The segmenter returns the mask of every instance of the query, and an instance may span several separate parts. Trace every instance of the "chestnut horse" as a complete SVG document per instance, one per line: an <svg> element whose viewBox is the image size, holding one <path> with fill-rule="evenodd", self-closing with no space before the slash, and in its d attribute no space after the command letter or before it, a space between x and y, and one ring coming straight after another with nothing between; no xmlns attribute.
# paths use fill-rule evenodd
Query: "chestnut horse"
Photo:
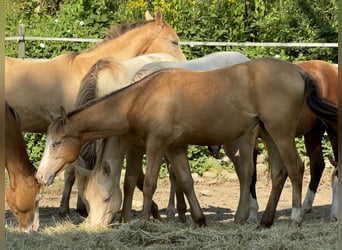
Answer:
<svg viewBox="0 0 342 250"><path fill-rule="evenodd" d="M46 185L50 185L58 172L77 158L83 144L92 140L114 136L131 136L146 145L147 165L143 188L143 210L140 218L147 220L150 216L152 199L155 189L162 158L166 155L174 169L178 188L184 192L190 205L192 218L199 225L205 225L206 221L195 194L187 157L187 144L205 145L227 145L238 138L243 138L244 146L240 145L240 153L242 161L237 170L240 182L240 199L235 218L235 222L244 222L248 219L250 196L249 191L253 170L253 152L256 134L255 128L259 123L265 135L266 143L276 150L274 156L283 161L293 186L292 222L297 225L302 223L301 197L302 189L303 165L298 155L294 139L301 108L306 100L310 108L322 118L337 121L337 108L320 98L314 78L295 65L278 59L264 58L215 70L198 72L180 69L169 69L158 71L135 83L112 93L86 106L68 113L62 108L60 117L49 126L45 150L37 174L37 180ZM262 220L267 224L273 222L274 216L266 211ZM272 192L269 201L275 208L278 200L273 198L278 194ZM273 165L272 172L283 171L282 166ZM217 121L208 128L208 120ZM265 209L272 211L272 206ZM277 182L277 178L271 181Z"/></svg>
<svg viewBox="0 0 342 250"><path fill-rule="evenodd" d="M8 205L18 221L23 231L26 232L37 231L39 227L39 202L41 195L41 184L38 183L35 177L36 170L29 160L24 142L18 122L18 116L6 101L5 104L5 164L9 177L10 182L6 190L6 200Z"/></svg>
<svg viewBox="0 0 342 250"><path fill-rule="evenodd" d="M101 96L112 91L129 84L134 74L144 65L152 62L161 61L178 61L177 58L165 53L153 53L135 57L127 60L119 60L109 57L99 60L93 65L80 84L80 93L84 92L85 87L88 91L84 95L87 101L91 97L91 92L96 91ZM59 214L63 216L67 215L69 212L69 203L71 190L75 180L75 165L80 164L88 168L92 168L93 164L86 163L86 166L80 161L70 165L64 174L64 189L59 210ZM82 198L83 187L84 185L82 179L77 183L80 185L78 189L79 195L77 205L77 210L81 215L86 216L87 214L86 208ZM95 155L94 152L88 152L84 151L83 156L93 162L93 158L86 155ZM75 105L76 109L87 102L84 100L78 100L77 98ZM90 86L92 81L96 81L98 83L94 86ZM94 71L97 72L101 71L101 73L94 75Z"/></svg>
<svg viewBox="0 0 342 250"><path fill-rule="evenodd" d="M110 223L115 214L121 207L122 197L120 187L120 177L125 153L126 153L128 144L125 137L114 137L103 140L99 154L99 158L96 167L92 170L86 170L92 163L93 159L86 156L89 155L95 155L87 150L82 150L85 155L84 157L81 152L81 158L88 158L89 162L85 161L82 165L78 165L77 172L83 174L82 181L87 180L86 183L79 183L78 192L83 193L82 187L84 187L84 192L83 201L87 206L90 224L94 226L99 225L106 225ZM145 65L134 76L127 74L123 77L107 77L116 73L118 66L109 60L105 59L101 60L95 64L82 81L81 86L80 93L78 97L79 106L82 106L91 100L117 89L126 85L132 79L132 82L136 81L155 71L168 68L181 68L190 69L198 71L205 69L212 69L224 67L243 62L249 61L249 58L238 52L216 52L203 57L187 61L169 62L153 62ZM173 214L174 208L174 195L170 195L171 198L167 210L167 214ZM144 152L140 155L130 153L128 157L134 157L134 159L127 159L127 165L141 157ZM131 200L126 195L124 198L124 207L131 208ZM160 218L158 211L158 207L154 204L152 212L155 218ZM138 188L142 189L144 175L141 171L140 183L137 183ZM105 84L109 87L105 90L101 86ZM120 73L125 72L124 68L120 68ZM94 150L95 146L91 146L89 150ZM79 168L86 165L85 169ZM171 194L174 189L172 185ZM129 71L133 72L130 66ZM107 199L107 202L102 202ZM140 159L140 165L142 164Z"/></svg>
<svg viewBox="0 0 342 250"><path fill-rule="evenodd" d="M338 159L338 123L327 123L321 120L305 106L302 112L302 115L297 128L297 135L304 135L304 140L306 148L307 154L310 160L310 172L311 176L308 188L303 204L303 212L306 213L311 211L314 199L325 165L322 152L322 141L324 132L326 132L330 141L336 162ZM319 60L311 60L309 61L298 62L297 65L304 69L316 79L323 97L338 107L338 68L332 64ZM330 214L334 217L333 212ZM335 216L337 219L337 214Z"/></svg>
<svg viewBox="0 0 342 250"><path fill-rule="evenodd" d="M58 112L61 104L68 110L73 109L81 80L93 64L102 58L111 56L117 59L128 59L139 55L158 52L162 52L167 53L181 60L186 60L179 46L179 39L172 27L163 20L161 12L157 9L155 19L150 20L151 16L147 13L146 18L148 20L130 24L124 24L109 30L107 37L93 48L80 52L63 54L50 60L42 61L24 60L6 57L5 60L5 90L6 98L19 114L21 118L23 131L28 132L38 132L45 133L50 122L49 115L47 111Z"/></svg>

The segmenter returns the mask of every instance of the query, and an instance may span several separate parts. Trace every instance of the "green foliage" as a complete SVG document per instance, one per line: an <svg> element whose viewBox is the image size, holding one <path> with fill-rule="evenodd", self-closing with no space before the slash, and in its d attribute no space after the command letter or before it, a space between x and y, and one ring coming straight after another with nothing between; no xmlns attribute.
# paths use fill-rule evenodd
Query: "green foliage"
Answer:
<svg viewBox="0 0 342 250"><path fill-rule="evenodd" d="M42 134L34 133L24 133L24 138L26 145L26 147L29 157L30 160L36 168L38 168L44 149L46 140L46 136Z"/></svg>
<svg viewBox="0 0 342 250"><path fill-rule="evenodd" d="M291 1L279 0L275 1L263 0L246 1L226 0L167 0L122 0L118 1L106 0L93 1L89 0L9 0L5 2L6 14L6 36L17 36L19 24L26 24L26 36L59 37L102 38L109 27L123 21L143 20L146 9L152 13L155 9L160 8L164 18L175 30L182 41L210 41L225 42L229 41L240 42L250 41L261 42L337 42L337 0L310 1L305 0ZM270 56L276 56L289 61L297 61L313 59L320 59L337 63L337 48L296 48L274 47L234 47L182 46L183 51L188 59L197 58L216 51L239 51L251 58ZM25 45L26 57L37 58L51 58L60 54L72 51L80 51L94 45L86 43L27 41ZM206 147L189 146L189 154L190 164L193 172L203 173L214 164L208 160L210 157ZM44 146L45 136L38 134L24 134L31 160L38 166ZM7 56L17 57L17 44L13 42L5 42L5 52ZM305 156L305 147L302 139L297 139L297 144L301 155ZM324 155L332 154L331 148L325 136L324 141ZM166 174L166 169L162 167L162 173Z"/></svg>

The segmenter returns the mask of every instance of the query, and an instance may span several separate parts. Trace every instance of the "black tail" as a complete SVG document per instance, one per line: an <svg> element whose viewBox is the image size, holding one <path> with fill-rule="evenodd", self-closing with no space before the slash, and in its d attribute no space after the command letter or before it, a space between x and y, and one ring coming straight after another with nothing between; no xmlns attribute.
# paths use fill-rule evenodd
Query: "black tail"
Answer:
<svg viewBox="0 0 342 250"><path fill-rule="evenodd" d="M338 110L337 106L322 97L320 91L318 90L316 81L310 74L303 70L300 70L300 73L303 78L305 82L305 88L304 93L307 104L312 112L317 115L320 119L336 123L338 122Z"/></svg>

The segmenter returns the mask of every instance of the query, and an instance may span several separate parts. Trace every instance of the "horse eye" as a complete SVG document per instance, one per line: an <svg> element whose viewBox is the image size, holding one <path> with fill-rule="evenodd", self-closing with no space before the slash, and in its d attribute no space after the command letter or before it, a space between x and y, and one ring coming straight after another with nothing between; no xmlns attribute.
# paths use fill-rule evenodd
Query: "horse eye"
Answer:
<svg viewBox="0 0 342 250"><path fill-rule="evenodd" d="M105 199L104 202L106 203L110 201L110 197L109 197Z"/></svg>
<svg viewBox="0 0 342 250"><path fill-rule="evenodd" d="M56 141L58 142L55 142L51 145L54 147L59 146L57 145L61 144L61 141Z"/></svg>
<svg viewBox="0 0 342 250"><path fill-rule="evenodd" d="M172 43L173 45L177 45L178 47L179 44L177 40L173 40Z"/></svg>

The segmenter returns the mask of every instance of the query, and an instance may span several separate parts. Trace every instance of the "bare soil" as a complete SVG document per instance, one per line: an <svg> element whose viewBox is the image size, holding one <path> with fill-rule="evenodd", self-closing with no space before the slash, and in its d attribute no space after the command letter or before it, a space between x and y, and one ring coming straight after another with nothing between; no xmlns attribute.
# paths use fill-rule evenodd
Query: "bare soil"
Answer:
<svg viewBox="0 0 342 250"><path fill-rule="evenodd" d="M235 172L223 170L219 172L215 171L211 171L204 173L202 177L198 176L194 176L195 186L195 191L201 206L203 209L208 223L216 221L232 221L237 207L239 196L239 183ZM53 185L44 189L43 197L40 204L40 227L43 228L65 220L58 215L58 209L63 188L63 175L59 175ZM314 207L311 213L305 215L304 221L312 219L325 218L329 217L330 208L332 196L331 193L331 178L332 168L326 168L323 174L314 203ZM265 166L259 166L258 171L257 194L259 205L259 219L261 218L263 210L265 209L271 187L271 181L268 176L268 172ZM275 223L280 219L289 219L291 211L292 190L289 178L286 183L278 204ZM159 180L157 189L154 198L160 209L162 218L166 218L165 211L169 197L169 180L165 178ZM71 211L69 217L73 223L78 224L85 220L76 211L76 204L77 190L74 186L71 197L70 204ZM142 195L140 191L136 190L134 195L133 208L136 219L142 206ZM15 225L16 221L6 205L5 218L8 225ZM304 198L310 178L308 167L305 171L303 185L303 198ZM118 222L119 215L117 215L114 222ZM190 212L187 213L190 219Z"/></svg>

